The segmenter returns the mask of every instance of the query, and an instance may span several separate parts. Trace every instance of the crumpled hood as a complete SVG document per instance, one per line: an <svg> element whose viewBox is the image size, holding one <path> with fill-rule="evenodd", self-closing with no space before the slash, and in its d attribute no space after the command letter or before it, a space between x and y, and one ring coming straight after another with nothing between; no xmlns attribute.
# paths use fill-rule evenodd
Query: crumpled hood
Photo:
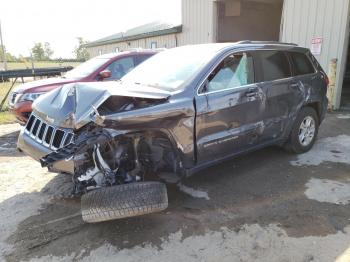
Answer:
<svg viewBox="0 0 350 262"><path fill-rule="evenodd" d="M79 83L65 84L62 88L56 89L46 94L39 97L33 104L33 112L44 120L50 124L64 128L69 128L78 129L91 121L91 116L94 111L94 108L97 108L111 96L135 97L140 98L161 99L165 99L170 96L170 92L150 87L133 84L128 84L120 82L93 82L89 83Z"/></svg>
<svg viewBox="0 0 350 262"><path fill-rule="evenodd" d="M13 90L14 92L21 93L29 92L32 90L31 89L49 86L56 85L61 85L73 82L74 81L73 79L57 78L48 78L46 79L45 79L29 82L16 86Z"/></svg>

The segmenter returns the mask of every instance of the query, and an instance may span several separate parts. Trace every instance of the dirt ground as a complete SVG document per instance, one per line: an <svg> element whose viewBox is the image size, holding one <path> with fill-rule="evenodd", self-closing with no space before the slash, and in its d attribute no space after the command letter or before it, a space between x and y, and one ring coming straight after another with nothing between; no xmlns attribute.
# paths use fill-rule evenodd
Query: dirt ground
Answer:
<svg viewBox="0 0 350 262"><path fill-rule="evenodd" d="M0 125L0 261L147 261L345 261L350 261L350 112L330 114L322 125L317 143L309 153L298 156L289 154L279 148L272 147L237 158L206 170L177 185L168 184L169 208L164 212L133 218L95 224L85 224L80 217L80 200L68 198L70 190L70 176L49 173L36 162L14 150L20 126L16 124Z"/></svg>

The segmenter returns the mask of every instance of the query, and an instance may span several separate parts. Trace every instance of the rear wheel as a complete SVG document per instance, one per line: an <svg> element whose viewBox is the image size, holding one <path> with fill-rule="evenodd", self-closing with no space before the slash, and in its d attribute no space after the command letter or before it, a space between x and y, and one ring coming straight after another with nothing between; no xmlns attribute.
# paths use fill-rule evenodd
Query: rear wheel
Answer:
<svg viewBox="0 0 350 262"><path fill-rule="evenodd" d="M285 147L288 151L299 154L309 151L312 147L316 139L318 133L319 123L318 117L316 112L313 108L309 107L304 107L299 113L295 121L289 138L287 143L286 143Z"/></svg>

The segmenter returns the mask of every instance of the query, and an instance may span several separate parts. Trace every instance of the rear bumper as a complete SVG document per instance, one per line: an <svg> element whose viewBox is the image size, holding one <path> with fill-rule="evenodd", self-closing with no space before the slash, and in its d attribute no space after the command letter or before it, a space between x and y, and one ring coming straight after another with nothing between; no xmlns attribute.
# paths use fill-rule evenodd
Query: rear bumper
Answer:
<svg viewBox="0 0 350 262"><path fill-rule="evenodd" d="M25 153L27 155L38 161L43 157L47 155L52 152L54 152L52 150L40 144L28 134L25 130L25 128L22 128L18 138L17 147L19 149ZM74 173L74 164L73 160L68 161L64 160L62 160L53 164L52 168L49 168L49 171L54 172L60 172L72 174Z"/></svg>

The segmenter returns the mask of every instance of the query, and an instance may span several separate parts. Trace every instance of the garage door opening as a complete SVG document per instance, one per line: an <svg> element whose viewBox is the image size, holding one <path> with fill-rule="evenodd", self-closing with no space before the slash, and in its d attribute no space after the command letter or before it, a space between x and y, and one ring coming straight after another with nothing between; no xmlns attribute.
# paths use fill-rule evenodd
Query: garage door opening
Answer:
<svg viewBox="0 0 350 262"><path fill-rule="evenodd" d="M350 44L349 44L347 52L346 68L345 71L343 83L341 98L341 107L345 109L349 109L350 111Z"/></svg>
<svg viewBox="0 0 350 262"><path fill-rule="evenodd" d="M279 41L280 26L282 13L283 0L222 0L217 2L217 32L216 37L217 42L234 42L242 40Z"/></svg>

